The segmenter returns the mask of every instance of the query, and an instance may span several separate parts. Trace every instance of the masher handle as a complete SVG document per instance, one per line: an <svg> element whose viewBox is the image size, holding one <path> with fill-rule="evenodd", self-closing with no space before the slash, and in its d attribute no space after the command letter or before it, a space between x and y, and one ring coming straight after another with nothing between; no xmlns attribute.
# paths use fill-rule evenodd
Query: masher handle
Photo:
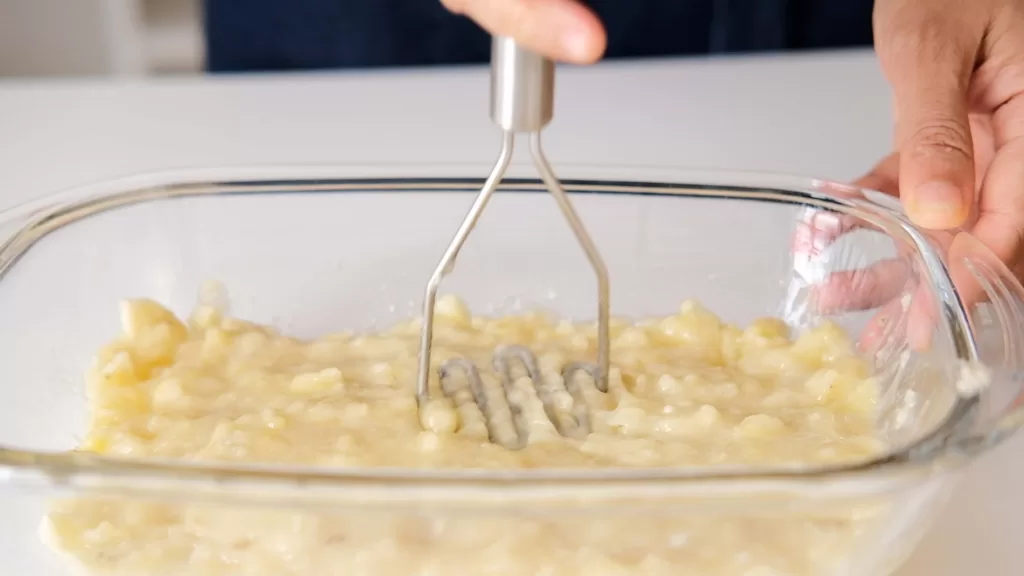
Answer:
<svg viewBox="0 0 1024 576"><path fill-rule="evenodd" d="M522 47L511 38L495 36L492 41L491 70L491 116L493 121L507 132L528 133L540 132L552 119L554 94L554 65L552 61Z"/></svg>

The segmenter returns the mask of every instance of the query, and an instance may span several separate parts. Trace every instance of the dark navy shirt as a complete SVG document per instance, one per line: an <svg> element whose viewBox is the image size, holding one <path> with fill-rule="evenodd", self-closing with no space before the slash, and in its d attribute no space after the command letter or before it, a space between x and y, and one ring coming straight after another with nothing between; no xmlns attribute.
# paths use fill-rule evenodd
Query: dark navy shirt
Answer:
<svg viewBox="0 0 1024 576"><path fill-rule="evenodd" d="M215 72L437 65L486 62L489 57L489 38L473 21L448 13L438 0L205 0L205 20L208 70ZM871 22L872 0L587 0L587 4L600 16L608 31L607 58L815 49L869 45L872 39Z"/></svg>

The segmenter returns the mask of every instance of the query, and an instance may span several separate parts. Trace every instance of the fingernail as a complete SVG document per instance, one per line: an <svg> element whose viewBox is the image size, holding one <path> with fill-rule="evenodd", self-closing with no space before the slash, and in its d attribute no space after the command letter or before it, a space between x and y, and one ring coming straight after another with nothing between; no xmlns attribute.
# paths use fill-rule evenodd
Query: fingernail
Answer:
<svg viewBox="0 0 1024 576"><path fill-rule="evenodd" d="M914 223L925 228L934 229L945 229L961 225L963 218L962 197L959 189L951 183L946 181L932 181L919 186L914 192L910 216Z"/></svg>

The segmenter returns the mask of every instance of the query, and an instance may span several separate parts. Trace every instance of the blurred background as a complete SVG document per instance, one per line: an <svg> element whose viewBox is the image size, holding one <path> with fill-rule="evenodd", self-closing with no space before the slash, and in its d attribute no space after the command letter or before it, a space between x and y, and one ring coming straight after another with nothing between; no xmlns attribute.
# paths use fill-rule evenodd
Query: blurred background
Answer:
<svg viewBox="0 0 1024 576"><path fill-rule="evenodd" d="M197 73L203 71L205 54L202 20L201 0L0 0L0 77L79 76L137 76L176 73Z"/></svg>
<svg viewBox="0 0 1024 576"><path fill-rule="evenodd" d="M438 0L0 0L0 77L93 76L121 77L212 72L247 72L482 63L488 61L490 42L487 35L470 20L449 14ZM608 58L635 58L722 53L829 49L871 45L871 0L587 0L608 27ZM204 35L204 20L210 29Z"/></svg>

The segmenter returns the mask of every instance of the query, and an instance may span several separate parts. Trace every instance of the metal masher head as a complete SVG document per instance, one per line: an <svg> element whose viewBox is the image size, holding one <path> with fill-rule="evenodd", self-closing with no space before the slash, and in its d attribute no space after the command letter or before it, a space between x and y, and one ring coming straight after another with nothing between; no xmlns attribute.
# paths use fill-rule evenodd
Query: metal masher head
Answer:
<svg viewBox="0 0 1024 576"><path fill-rule="evenodd" d="M492 364L500 383L499 390L488 390L477 366L467 359L457 358L446 361L439 368L442 392L460 407L470 402L476 404L486 420L490 441L516 451L526 446L529 441L529 423L526 416L527 405L516 387L518 380L515 371L516 365L521 366L546 416L557 432L563 436L583 440L591 431L588 404L581 374L597 382L596 366L588 363L572 363L562 367L560 378L546 378L536 356L527 348L514 345L504 345L494 349ZM559 397L567 394L571 400L568 404L559 401ZM458 386L460 373L466 383Z"/></svg>
<svg viewBox="0 0 1024 576"><path fill-rule="evenodd" d="M453 269L457 256L507 171L512 157L516 134L528 134L532 162L545 188L554 199L590 263L597 279L597 362L589 365L579 364L566 367L563 374L571 368L570 378L565 378L567 385L575 380L576 373L582 370L593 377L598 390L606 391L609 366L609 315L610 305L608 273L604 262L542 150L540 133L553 117L554 85L554 62L521 47L511 38L495 37L492 42L491 69L491 118L503 131L501 149L497 160L470 209L428 281L425 292L417 380L417 399L422 407L429 399L429 384L434 315L437 292L443 277ZM498 372L508 374L509 359L515 358L523 363L536 385L542 380L539 371L531 373L531 367L537 368L536 358L527 350L517 347L496 349L494 359ZM446 375L459 368L466 372L471 382L479 380L479 371L465 360L446 363L440 370L443 382ZM561 425L553 421L559 432L569 435L577 435L582 428ZM517 428L519 440L502 444L522 448L527 440L524 429ZM489 413L486 403L479 398L474 399L487 417Z"/></svg>

